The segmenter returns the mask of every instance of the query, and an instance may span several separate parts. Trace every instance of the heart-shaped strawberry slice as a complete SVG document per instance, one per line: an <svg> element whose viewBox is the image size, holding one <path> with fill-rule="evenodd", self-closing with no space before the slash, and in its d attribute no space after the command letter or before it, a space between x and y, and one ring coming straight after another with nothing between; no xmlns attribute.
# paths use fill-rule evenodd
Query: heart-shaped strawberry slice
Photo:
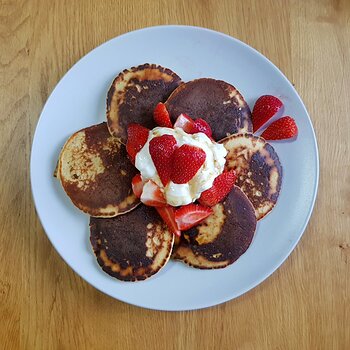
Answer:
<svg viewBox="0 0 350 350"><path fill-rule="evenodd" d="M171 162L172 169L171 174L171 179L174 183L179 184L183 184L188 182L194 177L205 161L206 157L206 154L203 149L192 145L184 144L179 148L174 151L173 156Z"/></svg>
<svg viewBox="0 0 350 350"><path fill-rule="evenodd" d="M171 158L177 146L176 139L171 135L161 135L163 136L153 138L149 144L149 151L152 159L163 185L166 186L170 180L171 170Z"/></svg>

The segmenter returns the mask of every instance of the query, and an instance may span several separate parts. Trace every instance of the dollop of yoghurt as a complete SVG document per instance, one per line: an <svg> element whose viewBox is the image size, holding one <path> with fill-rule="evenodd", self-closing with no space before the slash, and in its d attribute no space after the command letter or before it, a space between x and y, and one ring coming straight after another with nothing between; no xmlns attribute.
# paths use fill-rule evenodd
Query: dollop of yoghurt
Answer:
<svg viewBox="0 0 350 350"><path fill-rule="evenodd" d="M156 127L150 131L148 139L143 148L136 154L135 165L140 172L143 181L152 180L161 188L168 204L174 206L186 205L193 202L200 197L202 192L212 187L215 178L223 172L226 159L227 152L224 146L210 140L208 136L203 133L188 134L180 128L176 128ZM206 160L193 178L188 183L182 184L176 184L171 181L164 187L160 179L150 154L149 149L149 143L152 138L162 136L163 135L172 135L176 139L178 148L184 144L192 145L201 148L206 154Z"/></svg>

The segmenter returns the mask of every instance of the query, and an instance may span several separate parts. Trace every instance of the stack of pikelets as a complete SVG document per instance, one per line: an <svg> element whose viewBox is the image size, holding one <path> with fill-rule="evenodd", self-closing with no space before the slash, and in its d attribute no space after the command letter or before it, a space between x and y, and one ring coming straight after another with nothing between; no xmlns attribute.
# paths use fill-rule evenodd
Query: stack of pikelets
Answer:
<svg viewBox="0 0 350 350"><path fill-rule="evenodd" d="M153 64L145 64L122 72L114 79L107 96L107 121L81 130L72 135L64 145L58 161L57 175L65 191L75 206L91 216L90 221L91 243L98 262L104 271L110 275L124 281L144 280L158 272L172 257L196 268L205 269L223 268L234 262L248 249L255 231L257 221L271 211L277 200L281 186L282 170L278 157L272 146L263 139L252 135L251 112L245 100L235 87L223 81L206 78L198 79L185 83L172 70ZM184 232L181 239L176 240L154 208L142 205L132 192L131 181L137 170L128 159L125 147L128 123L134 122L151 129L156 126L153 120L153 111L158 102L165 102L173 123L179 114L186 113L193 119L203 118L211 125L214 139L224 144L228 152L226 166L228 170L235 169L238 176L237 185L222 202L213 207L214 213L196 227Z"/></svg>

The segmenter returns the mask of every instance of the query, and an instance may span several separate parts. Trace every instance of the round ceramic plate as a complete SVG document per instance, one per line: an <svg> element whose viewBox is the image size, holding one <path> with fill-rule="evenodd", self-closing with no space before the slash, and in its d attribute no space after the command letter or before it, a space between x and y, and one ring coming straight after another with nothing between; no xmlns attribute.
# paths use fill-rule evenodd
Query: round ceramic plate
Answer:
<svg viewBox="0 0 350 350"><path fill-rule="evenodd" d="M143 307L162 310L186 310L204 308L224 302L239 296L258 285L279 267L295 247L305 229L312 211L317 191L319 168L316 139L309 116L298 94L283 74L265 57L247 45L229 36L203 28L183 26L160 26L134 31L113 39L94 49L71 68L54 89L41 114L34 137L31 159L31 178L33 195L38 215L51 242L61 256L82 278L101 291L117 299ZM229 267L218 270L200 270L188 267L180 262L170 261L158 274L146 281L134 283L121 282L104 273L97 264L89 242L88 217L73 206L53 174L60 150L67 138L77 130L105 120L105 106L106 94L113 79L121 70L147 62L160 64L175 71L185 81L201 77L210 77L227 81L237 87L252 108L255 100L262 94L272 94L280 97L285 105L285 114L295 116L299 129L299 136L295 142L273 142L284 169L283 183L279 201L272 213L259 222L254 239L248 251Z"/></svg>

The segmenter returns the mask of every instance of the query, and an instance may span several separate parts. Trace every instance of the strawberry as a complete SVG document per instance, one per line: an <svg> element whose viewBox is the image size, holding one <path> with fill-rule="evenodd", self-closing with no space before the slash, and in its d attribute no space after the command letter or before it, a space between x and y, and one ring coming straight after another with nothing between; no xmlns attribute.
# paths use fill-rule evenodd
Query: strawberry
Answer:
<svg viewBox="0 0 350 350"><path fill-rule="evenodd" d="M174 128L177 127L183 129L185 132L190 133L194 125L194 121L187 115L183 113L181 114L180 114L175 122L174 127Z"/></svg>
<svg viewBox="0 0 350 350"><path fill-rule="evenodd" d="M206 153L200 148L186 144L185 144L178 148L174 152L171 161L172 165L171 178L172 181L177 184L181 184L186 183L193 178L200 168L205 161L206 157Z"/></svg>
<svg viewBox="0 0 350 350"><path fill-rule="evenodd" d="M175 211L173 207L168 205L167 206L161 207L156 207L156 209L161 217L168 227L171 232L176 235L180 237L181 236L181 232L178 228L175 219Z"/></svg>
<svg viewBox="0 0 350 350"><path fill-rule="evenodd" d="M149 206L153 206L157 207L166 205L166 201L163 193L157 184L152 181L153 180L149 180L144 184L142 193L140 199L142 203Z"/></svg>
<svg viewBox="0 0 350 350"><path fill-rule="evenodd" d="M261 136L267 140L276 140L287 139L295 137L298 133L298 129L295 120L289 116L285 116L272 123L262 134Z"/></svg>
<svg viewBox="0 0 350 350"><path fill-rule="evenodd" d="M259 129L271 118L278 112L283 105L280 99L271 95L264 95L259 97L254 106L252 114L253 130L255 133Z"/></svg>
<svg viewBox="0 0 350 350"><path fill-rule="evenodd" d="M199 118L195 120L193 125L189 133L193 134L196 133L201 132L205 134L210 138L212 137L212 131L209 125L204 119Z"/></svg>
<svg viewBox="0 0 350 350"><path fill-rule="evenodd" d="M192 204L187 205L181 207L175 211L175 220L179 229L182 230L187 230L193 227L202 221L214 212L211 208L197 204Z"/></svg>
<svg viewBox="0 0 350 350"><path fill-rule="evenodd" d="M173 127L171 122L169 113L168 112L164 103L160 102L159 102L156 107L153 113L155 122L160 126L162 127L166 127L171 128Z"/></svg>
<svg viewBox="0 0 350 350"><path fill-rule="evenodd" d="M143 182L140 174L137 174L133 177L132 182L132 188L133 192L137 198L140 198L143 190Z"/></svg>
<svg viewBox="0 0 350 350"><path fill-rule="evenodd" d="M201 132L205 134L210 138L212 139L212 131L208 123L203 119L199 118L195 120L192 119L187 115L183 113L181 114L180 114L176 121L174 125L174 129L176 127L182 128L186 133L192 134L196 133Z"/></svg>
<svg viewBox="0 0 350 350"><path fill-rule="evenodd" d="M171 170L171 157L176 148L177 144L176 139L171 135L161 135L163 136L153 138L149 144L149 151L154 164L157 170L159 176L164 186L166 186L170 180Z"/></svg>
<svg viewBox="0 0 350 350"><path fill-rule="evenodd" d="M236 174L234 170L230 170L232 171L225 172L220 175L215 179L211 188L203 192L202 193L199 199L200 204L212 207L218 203L227 196L233 187L236 180Z"/></svg>
<svg viewBox="0 0 350 350"><path fill-rule="evenodd" d="M126 149L131 161L132 161L134 164L136 155L142 148L147 141L149 133L149 129L146 128L140 125L135 123L132 123L128 125L127 132L128 137L126 145Z"/></svg>

